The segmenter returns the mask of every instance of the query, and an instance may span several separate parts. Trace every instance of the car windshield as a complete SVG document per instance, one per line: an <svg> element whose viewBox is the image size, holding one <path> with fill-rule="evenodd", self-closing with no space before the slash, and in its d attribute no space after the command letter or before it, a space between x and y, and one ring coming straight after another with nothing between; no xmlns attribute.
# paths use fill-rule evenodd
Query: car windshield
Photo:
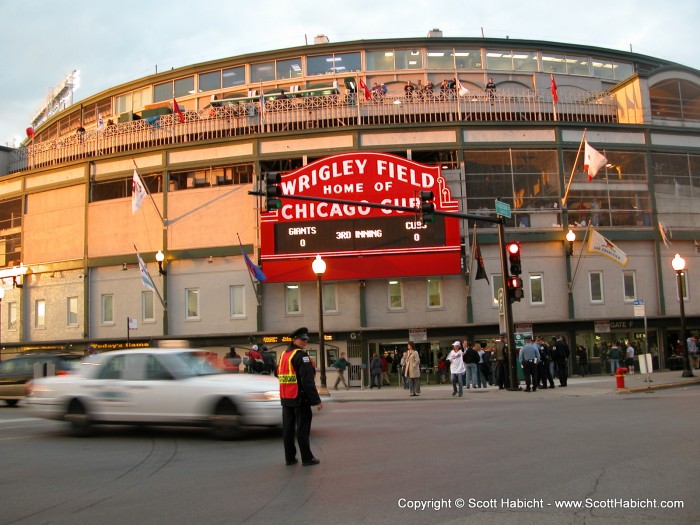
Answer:
<svg viewBox="0 0 700 525"><path fill-rule="evenodd" d="M196 376L216 374L222 373L222 371L213 364L207 355L202 354L195 352L183 352L175 355L179 358L175 362L178 368L177 372L182 376Z"/></svg>

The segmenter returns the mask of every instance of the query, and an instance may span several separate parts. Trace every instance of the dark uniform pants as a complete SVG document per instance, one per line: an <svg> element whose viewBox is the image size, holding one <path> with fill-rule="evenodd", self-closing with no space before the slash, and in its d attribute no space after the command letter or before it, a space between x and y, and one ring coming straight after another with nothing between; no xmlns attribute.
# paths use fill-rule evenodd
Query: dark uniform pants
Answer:
<svg viewBox="0 0 700 525"><path fill-rule="evenodd" d="M296 457L296 450L295 439L298 443L302 462L310 461L313 457L310 447L310 434L312 418L312 412L311 407L307 402L303 402L298 406L283 406L283 437L285 453L285 458L287 462L293 461Z"/></svg>
<svg viewBox="0 0 700 525"><path fill-rule="evenodd" d="M533 362L529 361L525 361L522 365L527 390L531 390L531 386L532 384L532 389L534 392L537 388L538 381L538 377L537 364Z"/></svg>

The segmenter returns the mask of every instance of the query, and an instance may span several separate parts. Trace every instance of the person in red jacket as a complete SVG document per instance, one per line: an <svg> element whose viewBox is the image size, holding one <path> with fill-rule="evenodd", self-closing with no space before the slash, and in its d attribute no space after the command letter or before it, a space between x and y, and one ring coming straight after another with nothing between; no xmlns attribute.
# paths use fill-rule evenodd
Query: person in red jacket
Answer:
<svg viewBox="0 0 700 525"><path fill-rule="evenodd" d="M317 390L315 382L315 368L309 356L304 350L308 342L308 330L305 326L291 334L292 342L282 355L276 371L280 386L280 395L283 412L283 437L286 465L297 465L295 440L298 444L303 466L317 465L321 462L311 453L309 436L313 417L311 407L316 406L318 410L322 410L322 402Z"/></svg>

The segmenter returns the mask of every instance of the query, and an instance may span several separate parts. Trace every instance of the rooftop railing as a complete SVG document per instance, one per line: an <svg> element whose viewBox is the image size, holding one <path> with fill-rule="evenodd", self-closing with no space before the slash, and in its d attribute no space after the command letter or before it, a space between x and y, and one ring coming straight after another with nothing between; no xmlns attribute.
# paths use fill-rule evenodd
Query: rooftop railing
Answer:
<svg viewBox="0 0 700 525"><path fill-rule="evenodd" d="M139 150L171 144L190 143L266 133L325 130L372 125L416 125L437 123L520 122L547 122L616 123L619 116L615 95L610 93L560 92L558 104L554 105L549 91L515 90L500 90L490 95L483 92L459 96L453 91L393 96L374 96L366 101L363 93L338 94L266 100L263 106L259 101L249 101L183 112L184 123L177 113L113 124L101 129L89 130L19 148L10 153L9 173L56 165L81 159Z"/></svg>

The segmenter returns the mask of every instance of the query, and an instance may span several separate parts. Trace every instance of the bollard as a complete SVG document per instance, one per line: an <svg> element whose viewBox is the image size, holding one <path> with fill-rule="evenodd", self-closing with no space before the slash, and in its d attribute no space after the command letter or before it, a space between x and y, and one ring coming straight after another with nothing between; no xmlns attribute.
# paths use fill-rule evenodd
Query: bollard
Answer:
<svg viewBox="0 0 700 525"><path fill-rule="evenodd" d="M615 375L618 389L623 388L625 388L625 375L628 371L627 368L621 368L623 367L616 369L616 373Z"/></svg>

